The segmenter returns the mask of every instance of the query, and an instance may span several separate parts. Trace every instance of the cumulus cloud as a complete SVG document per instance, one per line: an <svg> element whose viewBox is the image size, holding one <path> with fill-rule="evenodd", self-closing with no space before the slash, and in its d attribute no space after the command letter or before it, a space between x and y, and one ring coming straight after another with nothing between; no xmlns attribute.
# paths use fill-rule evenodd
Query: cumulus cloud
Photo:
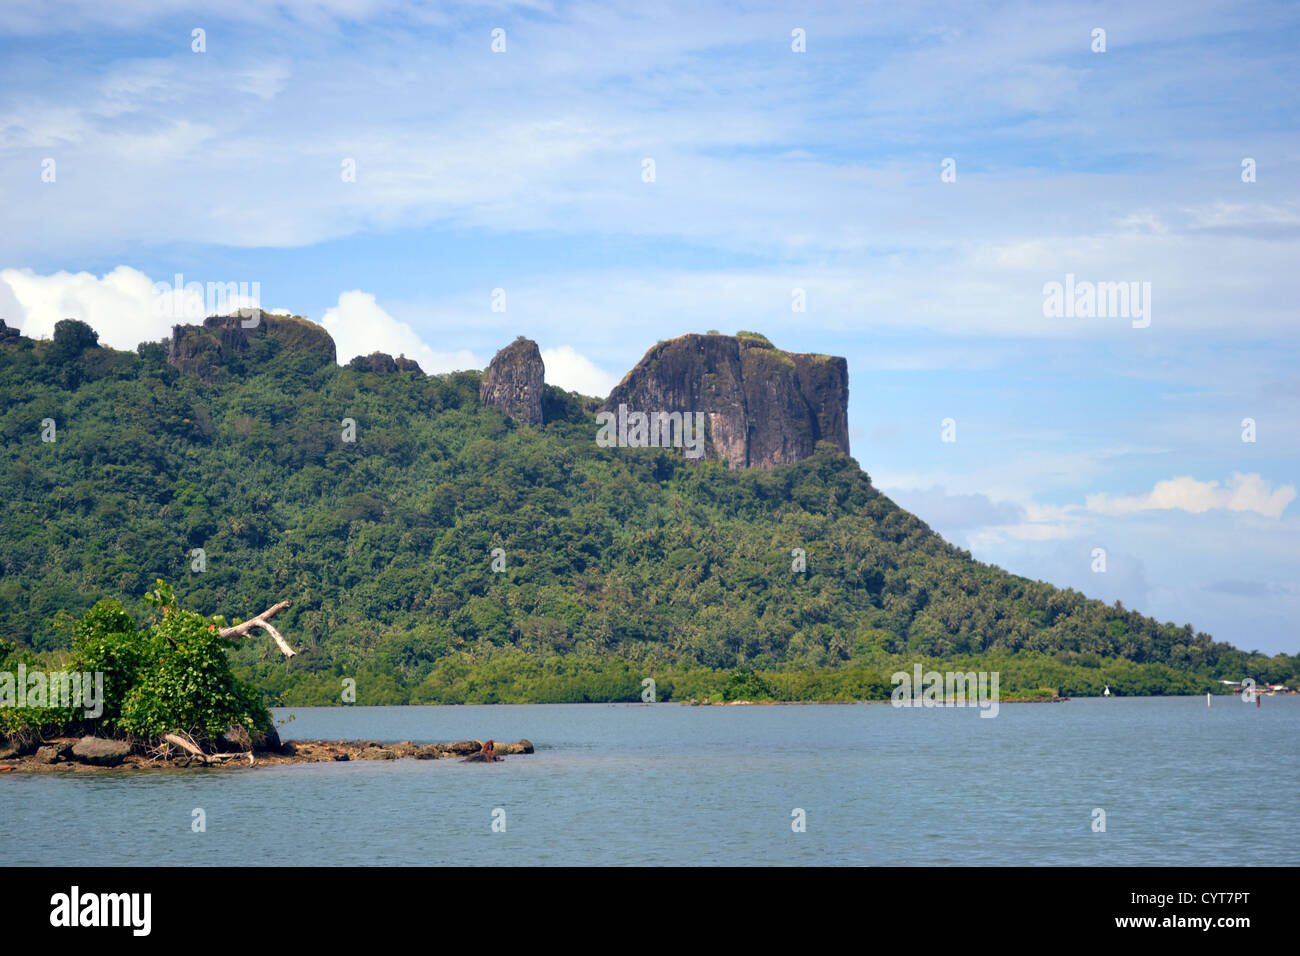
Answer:
<svg viewBox="0 0 1300 956"><path fill-rule="evenodd" d="M1258 473L1243 474L1235 472L1225 484L1215 481L1202 482L1188 476L1159 481L1149 493L1131 496L1088 495L1085 503L1089 510L1103 514L1117 515L1150 510L1180 510L1198 514L1219 508L1235 512L1253 512L1269 518L1280 518L1287 505L1296 497L1295 485L1285 485L1275 488Z"/></svg>
<svg viewBox="0 0 1300 956"><path fill-rule="evenodd" d="M99 334L100 344L130 351L140 343L168 338L172 324L201 321L206 314L229 313L239 308L258 305L259 291L256 283L205 283L180 281L174 276L164 283L156 283L141 271L123 265L100 277L88 272L71 273L64 271L42 276L29 269L0 269L0 307L8 324L20 328L28 338L51 337L57 321L71 317L87 323Z"/></svg>
<svg viewBox="0 0 1300 956"><path fill-rule="evenodd" d="M570 391L576 391L583 395L598 397L606 397L617 383L617 379L597 366L570 346L566 345L542 350L546 383Z"/></svg>
<svg viewBox="0 0 1300 956"><path fill-rule="evenodd" d="M425 373L434 374L481 367L485 364L468 351L438 352L429 347L409 325L396 319L378 304L374 295L358 290L340 293L338 304L325 312L320 323L330 333L336 344L338 360L342 364L359 355L367 355L376 351L405 356L418 362Z"/></svg>

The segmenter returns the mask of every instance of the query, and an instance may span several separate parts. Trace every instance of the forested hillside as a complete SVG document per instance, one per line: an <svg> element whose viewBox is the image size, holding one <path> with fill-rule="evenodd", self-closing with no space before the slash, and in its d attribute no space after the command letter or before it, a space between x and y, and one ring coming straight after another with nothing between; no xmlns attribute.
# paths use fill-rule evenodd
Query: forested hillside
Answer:
<svg viewBox="0 0 1300 956"><path fill-rule="evenodd" d="M4 517L0 551L0 637L39 652L68 647L71 621L104 596L135 605L158 577L172 583L183 606L234 620L285 599L293 604L276 622L301 653L286 663L269 641L242 646L236 660L276 694L298 687L336 687L340 673L367 673L386 691L372 699L440 699L436 687L494 662L536 675L613 664L635 688L639 673L739 667L770 671L849 666L895 658L1038 652L1064 668L1096 668L1111 660L1163 665L1158 686L1197 691L1213 676L1292 679L1295 659L1252 657L1188 626L1165 623L976 562L878 492L854 460L825 442L810 459L768 470L729 470L718 461L688 462L677 449L599 448L594 440L598 401L546 387L545 426L517 425L479 403L479 372L429 377L411 370L380 374L361 360L346 368L265 335L233 366L200 378L169 366L165 344L144 344L134 354L100 348L87 325L62 322L52 343L8 337L0 347L0 484ZM792 572L793 549L806 552L806 573ZM492 569L496 548L503 549L504 571ZM355 441L345 441L346 418L355 422ZM191 567L201 547L207 568Z"/></svg>

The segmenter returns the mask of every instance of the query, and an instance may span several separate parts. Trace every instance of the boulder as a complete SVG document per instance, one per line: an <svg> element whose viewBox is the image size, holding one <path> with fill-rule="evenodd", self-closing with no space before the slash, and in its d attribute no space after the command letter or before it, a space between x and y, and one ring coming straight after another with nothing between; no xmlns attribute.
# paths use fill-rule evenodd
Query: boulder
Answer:
<svg viewBox="0 0 1300 956"><path fill-rule="evenodd" d="M131 746L124 741L103 739L94 737L84 737L71 747L73 756L81 762L96 766L114 766L121 763L131 751Z"/></svg>
<svg viewBox="0 0 1300 956"><path fill-rule="evenodd" d="M284 748L275 726L270 726L253 734L254 749L272 752L279 752Z"/></svg>
<svg viewBox="0 0 1300 956"><path fill-rule="evenodd" d="M35 762L42 764L52 764L62 759L66 759L68 753L73 747L73 741L55 741L50 744L38 748L35 755Z"/></svg>
<svg viewBox="0 0 1300 956"><path fill-rule="evenodd" d="M462 756L479 752L481 749L481 742L472 740L464 741L456 741L441 745L442 749L451 754Z"/></svg>

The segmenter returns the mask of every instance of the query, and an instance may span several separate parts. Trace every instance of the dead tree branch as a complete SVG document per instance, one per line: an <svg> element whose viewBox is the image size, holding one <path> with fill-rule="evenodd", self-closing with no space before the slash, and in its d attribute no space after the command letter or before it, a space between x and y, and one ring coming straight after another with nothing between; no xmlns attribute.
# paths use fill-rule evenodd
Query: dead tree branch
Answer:
<svg viewBox="0 0 1300 956"><path fill-rule="evenodd" d="M262 628L270 635L287 658L295 656L296 652L291 648L283 636L269 623L269 619L290 606L290 602L283 601L240 624L230 627L221 629L220 634L223 638L246 637L253 628Z"/></svg>

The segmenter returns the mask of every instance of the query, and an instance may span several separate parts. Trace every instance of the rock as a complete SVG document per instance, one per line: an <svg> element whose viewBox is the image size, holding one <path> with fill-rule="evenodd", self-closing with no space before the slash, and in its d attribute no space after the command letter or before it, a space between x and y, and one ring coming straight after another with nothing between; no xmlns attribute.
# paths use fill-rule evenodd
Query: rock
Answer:
<svg viewBox="0 0 1300 956"><path fill-rule="evenodd" d="M381 375L389 375L407 371L424 374L418 363L401 355L394 359L391 355L381 352L375 352L365 356L357 356L348 363L349 367L358 371L363 371Z"/></svg>
<svg viewBox="0 0 1300 956"><path fill-rule="evenodd" d="M459 755L466 755L478 752L481 748L480 741L456 741L441 745L442 749L450 754Z"/></svg>
<svg viewBox="0 0 1300 956"><path fill-rule="evenodd" d="M513 743L496 743L494 749L497 754L503 756L507 755L530 754L534 753L534 748L530 741L522 739Z"/></svg>
<svg viewBox="0 0 1300 956"><path fill-rule="evenodd" d="M254 750L278 753L283 751L283 745L276 729L273 725L264 729L255 731L251 735Z"/></svg>
<svg viewBox="0 0 1300 956"><path fill-rule="evenodd" d="M323 328L303 318L273 315L259 311L246 317L237 315L207 317L201 325L174 325L167 358L167 363L208 383L220 381L228 374L243 374L247 369L246 360L254 342L265 337L273 338L281 351L291 351L312 357L318 367L336 362L336 348L333 340ZM246 328L243 322L257 322Z"/></svg>
<svg viewBox="0 0 1300 956"><path fill-rule="evenodd" d="M8 327L3 319L0 319L0 346L18 344L21 337L20 330L14 327Z"/></svg>
<svg viewBox="0 0 1300 956"><path fill-rule="evenodd" d="M38 748L34 758L35 762L42 764L52 764L62 759L66 759L67 753L73 749L73 743L69 741L56 741L50 744Z"/></svg>
<svg viewBox="0 0 1300 956"><path fill-rule="evenodd" d="M542 405L544 390L544 364L536 342L520 336L515 341L498 352L485 373L480 389L480 401L483 405L500 409L505 415L522 424L539 425L543 422Z"/></svg>
<svg viewBox="0 0 1300 956"><path fill-rule="evenodd" d="M20 757L34 754L41 743L36 737L23 734L12 737L0 737L0 759L5 759L11 757Z"/></svg>
<svg viewBox="0 0 1300 956"><path fill-rule="evenodd" d="M124 741L103 739L94 737L83 737L72 746L72 753L75 758L84 763L96 766L117 766L131 751L130 745Z"/></svg>
<svg viewBox="0 0 1300 956"><path fill-rule="evenodd" d="M848 381L846 360L835 356L782 352L761 336L747 333L736 336L689 334L654 345L613 391L600 410L617 413L621 404L630 412L702 412L705 420L705 456L725 460L730 468L768 468L812 457L819 442L827 441L847 454L849 450L847 418Z"/></svg>
<svg viewBox="0 0 1300 956"><path fill-rule="evenodd" d="M343 762L350 761L350 756L345 753L338 753L333 755L333 760L336 761Z"/></svg>

